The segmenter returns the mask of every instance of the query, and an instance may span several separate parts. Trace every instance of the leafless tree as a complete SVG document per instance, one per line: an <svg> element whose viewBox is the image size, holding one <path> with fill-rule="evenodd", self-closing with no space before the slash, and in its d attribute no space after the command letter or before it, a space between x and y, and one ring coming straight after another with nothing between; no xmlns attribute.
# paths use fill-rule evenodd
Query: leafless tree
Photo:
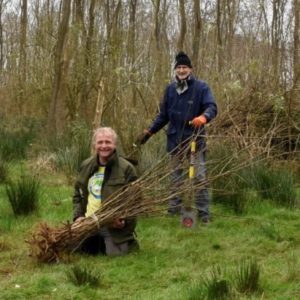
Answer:
<svg viewBox="0 0 300 300"><path fill-rule="evenodd" d="M4 9L5 4L4 0L0 0L0 75L2 72L4 61L4 53L3 48L4 44L3 37L3 23L2 16Z"/></svg>
<svg viewBox="0 0 300 300"><path fill-rule="evenodd" d="M185 1L183 0L179 0L180 21L180 32L177 44L177 49L179 50L183 50L184 48L185 39L186 31L187 30L186 27L187 27L186 22L185 4Z"/></svg>
<svg viewBox="0 0 300 300"><path fill-rule="evenodd" d="M54 70L53 87L50 105L50 108L48 114L48 131L56 134L63 131L65 125L66 119L66 106L65 108L66 100L66 78L68 70L68 58L65 57L65 48L67 39L67 35L69 26L69 20L71 8L71 0L63 0L62 3L62 18L59 27L58 36L54 56Z"/></svg>
<svg viewBox="0 0 300 300"><path fill-rule="evenodd" d="M193 17L194 23L193 37L192 50L192 60L194 64L194 68L196 73L197 73L198 65L198 61L200 46L201 35L202 25L201 19L200 4L200 0L194 0L193 3L193 9L194 13Z"/></svg>

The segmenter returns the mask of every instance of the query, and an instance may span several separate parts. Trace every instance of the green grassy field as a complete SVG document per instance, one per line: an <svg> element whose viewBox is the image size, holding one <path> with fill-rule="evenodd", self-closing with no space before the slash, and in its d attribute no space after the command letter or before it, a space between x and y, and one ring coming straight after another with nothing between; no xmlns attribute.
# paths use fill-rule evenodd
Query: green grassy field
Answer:
<svg viewBox="0 0 300 300"><path fill-rule="evenodd" d="M246 213L241 216L236 216L229 210L219 205L212 205L213 221L207 228L198 223L195 229L182 228L178 218L165 216L154 218L140 219L137 228L140 250L125 257L110 258L103 256L85 256L77 253L71 255L68 262L48 265L35 262L29 256L29 248L25 240L29 238L34 226L41 222L46 222L56 226L72 217L72 187L57 175L49 175L43 180L38 212L25 217L15 217L8 202L4 185L0 185L0 299L206 299L202 292L206 283L210 281L216 267L221 271L216 281L226 280L231 291L227 299L300 299L300 220L300 210L277 207L270 202L257 200L248 207ZM236 276L241 260L255 260L259 268L259 289L253 293L239 292L236 286ZM99 278L100 286L82 285L75 285L68 275L75 265L92 272ZM207 299L226 299L211 297Z"/></svg>

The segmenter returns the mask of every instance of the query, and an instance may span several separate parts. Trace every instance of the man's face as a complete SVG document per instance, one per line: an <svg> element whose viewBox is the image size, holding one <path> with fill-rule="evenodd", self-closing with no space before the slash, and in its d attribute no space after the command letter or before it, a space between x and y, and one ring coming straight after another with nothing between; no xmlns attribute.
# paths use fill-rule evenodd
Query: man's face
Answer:
<svg viewBox="0 0 300 300"><path fill-rule="evenodd" d="M191 74L192 70L191 68L185 65L178 65L175 69L176 76L177 76L179 80L184 80Z"/></svg>
<svg viewBox="0 0 300 300"><path fill-rule="evenodd" d="M116 149L116 142L114 138L109 134L106 134L100 133L96 136L95 141L95 150L99 157L102 162L106 162Z"/></svg>

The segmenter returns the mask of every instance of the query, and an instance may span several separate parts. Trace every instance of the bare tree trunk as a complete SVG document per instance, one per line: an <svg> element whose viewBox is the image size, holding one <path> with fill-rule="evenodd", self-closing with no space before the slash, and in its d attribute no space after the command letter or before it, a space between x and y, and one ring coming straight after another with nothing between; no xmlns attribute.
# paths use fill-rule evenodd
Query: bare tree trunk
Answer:
<svg viewBox="0 0 300 300"><path fill-rule="evenodd" d="M26 81L26 64L27 60L26 53L27 33L27 0L22 0L21 5L21 13L20 32L20 62L19 66L20 76L20 81L23 85Z"/></svg>
<svg viewBox="0 0 300 300"><path fill-rule="evenodd" d="M4 60L3 43L4 45L3 36L3 29L2 16L4 7L4 3L2 2L5 0L0 0L0 73L1 75L3 68Z"/></svg>
<svg viewBox="0 0 300 300"><path fill-rule="evenodd" d="M87 32L85 48L84 55L84 66L83 75L84 73L81 91L81 94L79 106L79 115L83 116L83 117L87 118L88 114L87 109L87 104L89 96L89 82L91 82L91 80L90 76L91 76L90 72L92 64L92 41L94 36L95 10L95 0L91 0L89 8L89 15L88 32Z"/></svg>
<svg viewBox="0 0 300 300"><path fill-rule="evenodd" d="M70 84L68 101L67 104L70 120L75 120L78 115L82 116L80 109L80 105L82 94L82 88L86 79L87 70L84 64L84 45L86 38L86 33L84 19L84 0L74 0L73 3L72 22L70 34L69 39L69 47L68 47L70 55L69 59L72 61L72 81Z"/></svg>
<svg viewBox="0 0 300 300"><path fill-rule="evenodd" d="M279 47L280 37L280 18L279 14L280 0L273 0L273 8L272 29L272 58L272 67L276 86L279 82L279 65L280 57L279 59L280 51Z"/></svg>
<svg viewBox="0 0 300 300"><path fill-rule="evenodd" d="M177 50L182 50L184 49L184 45L186 32L187 25L186 24L186 20L185 5L185 1L183 0L179 0L180 18L180 33L177 44Z"/></svg>
<svg viewBox="0 0 300 300"><path fill-rule="evenodd" d="M86 42L86 47L85 58L86 66L89 68L91 66L92 60L91 56L92 42L94 36L94 32L95 14L95 0L91 0L89 10L89 21L87 37Z"/></svg>
<svg viewBox="0 0 300 300"><path fill-rule="evenodd" d="M271 42L272 38L271 37L271 33L268 21L268 17L267 12L265 0L259 0L259 10L260 10L262 14L263 26L263 34L262 39L265 40L265 51L264 56L266 58L262 61L263 67L264 69L269 71L270 69L271 62L272 58L272 49Z"/></svg>
<svg viewBox="0 0 300 300"><path fill-rule="evenodd" d="M153 78L155 78L155 82L158 85L153 88L157 91L159 95L162 88L161 82L165 82L166 79L169 79L169 67L167 54L169 50L168 38L164 28L167 27L167 5L166 1L156 0L152 0L153 9L152 20L152 26L151 43L152 47L149 48L151 61L153 62L152 67L154 66L154 70L152 68L150 72L154 71ZM157 100L159 101L159 96L157 96Z"/></svg>
<svg viewBox="0 0 300 300"><path fill-rule="evenodd" d="M22 0L21 3L21 8L20 31L19 54L18 78L16 98L17 102L17 105L19 109L20 113L24 114L24 108L26 107L25 102L26 77L27 66L27 57L26 53L27 41L27 0Z"/></svg>
<svg viewBox="0 0 300 300"><path fill-rule="evenodd" d="M169 42L167 28L168 30L168 2L167 0L163 0L162 7L161 27L162 35L162 40L166 53L169 54L170 52L170 47ZM168 59L167 57L166 59ZM168 72L167 73L168 75Z"/></svg>
<svg viewBox="0 0 300 300"><path fill-rule="evenodd" d="M222 0L217 0L216 20L216 24L217 28L216 27L217 43L217 68L218 72L221 72L223 68L224 59L223 55L224 49L223 51L222 32Z"/></svg>
<svg viewBox="0 0 300 300"><path fill-rule="evenodd" d="M130 73L129 75L132 83L135 81L135 75L134 77L135 71L134 65L135 61L135 51L136 53L135 44L135 39L136 33L135 35L136 29L136 14L137 0L130 0L129 24L128 36L127 49L130 68ZM133 107L136 107L137 101L137 96L136 89L134 84L132 84L132 102Z"/></svg>
<svg viewBox="0 0 300 300"><path fill-rule="evenodd" d="M64 54L67 38L68 29L69 25L69 21L71 6L71 0L63 0L62 11L62 18L59 26L58 35L54 56L54 74L51 100L50 107L48 114L48 131L53 134L57 134L63 130L65 123L66 116L65 97L66 97L65 90L66 86L65 85L68 67L67 62L64 58Z"/></svg>
<svg viewBox="0 0 300 300"><path fill-rule="evenodd" d="M47 24L48 34L52 36L53 34L54 29L53 22L54 9L54 5L53 1L49 0L46 1L47 15Z"/></svg>
<svg viewBox="0 0 300 300"><path fill-rule="evenodd" d="M198 70L198 64L199 52L201 36L202 25L200 7L200 0L194 0L193 4L194 18L194 23L193 40L192 49L193 47L192 59L193 63L193 67L195 71L196 74Z"/></svg>
<svg viewBox="0 0 300 300"><path fill-rule="evenodd" d="M289 153L293 152L292 151L292 128L296 126L300 126L299 118L300 112L299 98L300 96L300 0L294 0L293 6L294 6L294 40L293 63L293 88L291 92L291 96L289 97L288 106L288 125L289 147ZM292 115L294 112L295 121ZM299 120L296 123L296 117ZM293 121L296 124L293 127Z"/></svg>
<svg viewBox="0 0 300 300"><path fill-rule="evenodd" d="M104 96L104 86L102 81L100 81L98 87L98 93L96 105L95 111L93 124L93 128L94 130L101 125L102 119L103 110L105 94Z"/></svg>
<svg viewBox="0 0 300 300"><path fill-rule="evenodd" d="M232 53L234 36L235 32L234 31L235 24L237 11L237 7L239 4L235 1L237 0L227 0L227 7L226 11L227 15L227 33L226 31L227 41L226 53L227 61L230 65L232 61Z"/></svg>
<svg viewBox="0 0 300 300"><path fill-rule="evenodd" d="M155 47L158 52L160 49L160 41L159 43L160 37L159 39L160 33L160 27L159 18L160 4L160 0L152 0L154 8L154 15L153 20L154 18L153 35L155 43Z"/></svg>
<svg viewBox="0 0 300 300"><path fill-rule="evenodd" d="M294 76L293 78L294 86L298 91L299 93L300 87L300 0L294 0L294 42L293 63L293 72Z"/></svg>
<svg viewBox="0 0 300 300"><path fill-rule="evenodd" d="M114 11L111 32L111 59L112 67L114 68L118 67L119 53L122 43L120 33L120 22L122 5L122 1L119 0ZM113 122L119 133L119 137L122 145L122 133L119 127L120 122L118 122L119 114L117 109L118 105L116 105L119 101L119 96L117 90L118 90L118 86L120 82L120 75L116 74L110 78L110 85L112 89L113 93L113 100L115 101L115 105L113 107Z"/></svg>
<svg viewBox="0 0 300 300"><path fill-rule="evenodd" d="M129 6L130 4L129 18L129 22L128 41L127 45L129 60L130 64L134 63L135 59L135 41L136 21L136 14L137 0L130 0Z"/></svg>

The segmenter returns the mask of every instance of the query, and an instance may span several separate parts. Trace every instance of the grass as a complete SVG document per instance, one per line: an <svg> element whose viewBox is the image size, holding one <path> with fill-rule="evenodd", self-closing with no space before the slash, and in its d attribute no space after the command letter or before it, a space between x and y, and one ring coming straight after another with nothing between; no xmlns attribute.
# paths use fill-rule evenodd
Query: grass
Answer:
<svg viewBox="0 0 300 300"><path fill-rule="evenodd" d="M256 260L255 259L251 259L249 260L243 259L240 263L237 270L235 280L237 286L237 290L242 293L249 294L251 294L259 291L260 286L259 285L260 272L260 268Z"/></svg>
<svg viewBox="0 0 300 300"><path fill-rule="evenodd" d="M269 199L273 200L276 204L283 205L292 208L296 207L297 199L296 190L293 176L287 168L281 167L272 168L265 165L258 165L253 168L251 177L251 183L259 193L263 199Z"/></svg>
<svg viewBox="0 0 300 300"><path fill-rule="evenodd" d="M53 154L53 158L56 168L60 171L64 172L68 176L69 180L74 180L75 175L76 175L82 161L90 156L91 152L90 140L91 132L85 123L75 122L70 125L62 135L56 136L48 139L48 148Z"/></svg>
<svg viewBox="0 0 300 300"><path fill-rule="evenodd" d="M234 283L229 281L230 277L222 272L212 274L215 265L232 274L238 271L237 261L249 256L260 265L259 277L260 289L250 295L245 292L238 292L237 299L296 299L300 298L299 277L299 258L300 252L299 219L300 213L298 208L291 210L286 207L279 207L271 201L255 201L251 207L242 215L237 216L231 211L218 204L212 205L213 221L208 227L201 226L200 221L192 230L181 227L179 218L161 217L139 219L137 233L141 250L124 257L109 258L104 256L92 257L76 253L71 256L69 262L56 265L45 265L34 262L28 255L28 247L25 241L36 224L45 221L57 225L72 218L72 186L63 184L59 174L47 175L42 180L43 191L40 201L41 205L37 214L15 218L9 203L5 199L5 185L0 185L0 299L149 299L201 299L199 295L207 296L208 289L215 281L215 291L220 290L225 291L234 287ZM75 284L67 274L77 266L100 279L100 285L96 287L91 284ZM244 278L254 278L249 275L240 277L245 286L248 281ZM253 270L245 273L256 275ZM17 179L16 168L12 167ZM202 279L207 279L205 286Z"/></svg>
<svg viewBox="0 0 300 300"><path fill-rule="evenodd" d="M40 188L40 184L39 180L35 177L30 175L22 174L19 180L15 181L9 181L6 185L6 191L9 202L15 215L26 215L35 211L38 209L39 192Z"/></svg>
<svg viewBox="0 0 300 300"><path fill-rule="evenodd" d="M6 182L8 175L8 167L7 162L3 159L1 155L0 156L0 183L2 183Z"/></svg>
<svg viewBox="0 0 300 300"><path fill-rule="evenodd" d="M219 264L213 268L208 277L204 278L205 294L207 295L205 295L208 300L220 299L230 299L232 298L232 294L229 280L226 277L225 271L223 271Z"/></svg>
<svg viewBox="0 0 300 300"><path fill-rule="evenodd" d="M65 173L70 179L74 179L76 175L82 161L90 156L90 148L89 144L85 143L79 143L59 150L55 155L55 156L54 160L57 168Z"/></svg>
<svg viewBox="0 0 300 300"><path fill-rule="evenodd" d="M0 141L1 139L0 148L0 156L6 159L6 161L22 159L26 157L28 149L36 134L37 130L37 124L35 124L33 120L27 120L15 120L14 125L7 126L8 120L0 120Z"/></svg>
<svg viewBox="0 0 300 300"><path fill-rule="evenodd" d="M253 205L253 202L257 200L271 201L280 206L285 206L292 209L297 206L297 195L294 175L290 173L288 169L279 166L275 168L259 163L261 164L255 164L251 167L243 169L236 173L225 177L223 177L213 183L213 200L226 206L233 210L237 215L241 215L247 212L248 208Z"/></svg>
<svg viewBox="0 0 300 300"><path fill-rule="evenodd" d="M70 281L77 286L86 285L93 287L99 287L100 283L101 274L95 270L91 267L92 266L88 267L78 265L74 265L68 270L67 271L67 276Z"/></svg>

